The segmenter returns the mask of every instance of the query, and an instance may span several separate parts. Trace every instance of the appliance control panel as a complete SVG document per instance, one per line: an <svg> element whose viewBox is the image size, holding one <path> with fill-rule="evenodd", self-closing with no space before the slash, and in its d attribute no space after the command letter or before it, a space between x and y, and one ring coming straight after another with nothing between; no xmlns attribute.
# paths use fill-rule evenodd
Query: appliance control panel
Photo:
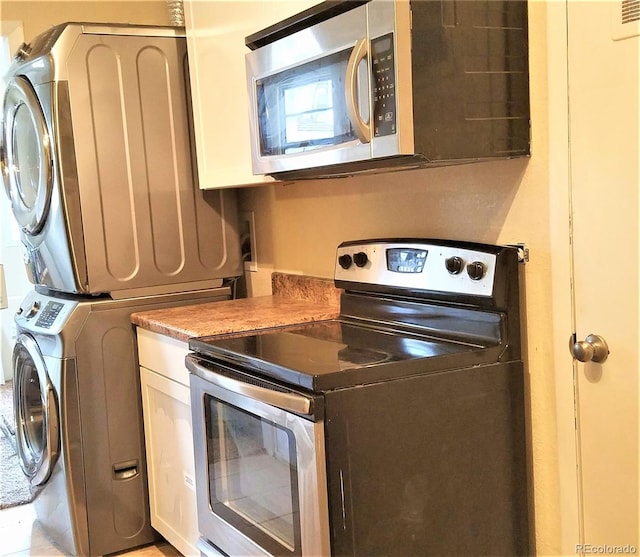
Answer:
<svg viewBox="0 0 640 557"><path fill-rule="evenodd" d="M377 137L396 134L396 97L395 93L396 87L394 56L394 44L393 33L371 40L372 58L371 62L372 66L373 107L374 119L373 117L374 136Z"/></svg>
<svg viewBox="0 0 640 557"><path fill-rule="evenodd" d="M340 245L337 251L334 280L398 288L435 291L451 294L461 294L475 296L492 296L496 269L496 254L490 251L445 243L413 241L374 240L358 242L347 242Z"/></svg>
<svg viewBox="0 0 640 557"><path fill-rule="evenodd" d="M25 298L22 302L16 313L15 320L16 324L23 329L29 330L33 332L45 332L51 334L55 334L59 333L70 315L78 304L75 300L60 299L45 295L32 291Z"/></svg>

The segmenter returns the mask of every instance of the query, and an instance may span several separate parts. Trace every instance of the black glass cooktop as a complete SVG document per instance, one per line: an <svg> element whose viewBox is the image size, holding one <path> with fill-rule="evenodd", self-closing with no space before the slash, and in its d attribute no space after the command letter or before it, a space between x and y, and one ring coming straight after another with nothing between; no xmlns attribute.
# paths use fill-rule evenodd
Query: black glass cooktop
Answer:
<svg viewBox="0 0 640 557"><path fill-rule="evenodd" d="M483 347L440 339L432 339L355 325L341 320L332 320L316 323L266 331L258 334L236 338L224 339L213 337L203 337L189 340L190 348L206 356L239 365L248 370L315 391L357 385L437 370L442 370L463 365L466 359L461 359L461 355L467 354L472 358L474 353L482 352Z"/></svg>

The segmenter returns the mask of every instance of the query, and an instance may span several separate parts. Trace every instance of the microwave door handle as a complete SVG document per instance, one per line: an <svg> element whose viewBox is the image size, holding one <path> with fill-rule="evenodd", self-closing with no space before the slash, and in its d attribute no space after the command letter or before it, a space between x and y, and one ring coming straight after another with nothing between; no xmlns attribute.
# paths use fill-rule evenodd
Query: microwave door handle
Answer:
<svg viewBox="0 0 640 557"><path fill-rule="evenodd" d="M295 412L304 415L311 415L313 412L312 402L309 398L293 393L277 391L242 381L223 374L217 373L210 368L202 365L192 355L187 355L185 361L187 369L202 379L208 382L218 386L228 391L254 399L289 412Z"/></svg>
<svg viewBox="0 0 640 557"><path fill-rule="evenodd" d="M370 143L370 129L368 123L364 121L359 111L358 104L358 69L360 62L368 55L368 40L364 37L356 43L348 62L346 72L345 87L347 114L354 129L356 135L362 143Z"/></svg>

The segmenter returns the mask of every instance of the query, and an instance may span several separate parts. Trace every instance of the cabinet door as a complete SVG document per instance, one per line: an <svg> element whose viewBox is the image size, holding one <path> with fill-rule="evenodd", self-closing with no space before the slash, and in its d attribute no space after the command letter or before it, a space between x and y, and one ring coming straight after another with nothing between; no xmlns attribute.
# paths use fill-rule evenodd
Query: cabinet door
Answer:
<svg viewBox="0 0 640 557"><path fill-rule="evenodd" d="M195 547L199 536L197 521L192 427L189 388L143 367L140 367L148 477L151 525L185 556L201 554Z"/></svg>
<svg viewBox="0 0 640 557"><path fill-rule="evenodd" d="M245 37L316 4L319 0L254 1L235 0L204 2L197 0L185 0L185 18L192 96L194 128L199 182L201 189L266 184L275 182L270 176L256 176L252 175L249 123L249 110L245 66L245 54L249 51L244 42Z"/></svg>

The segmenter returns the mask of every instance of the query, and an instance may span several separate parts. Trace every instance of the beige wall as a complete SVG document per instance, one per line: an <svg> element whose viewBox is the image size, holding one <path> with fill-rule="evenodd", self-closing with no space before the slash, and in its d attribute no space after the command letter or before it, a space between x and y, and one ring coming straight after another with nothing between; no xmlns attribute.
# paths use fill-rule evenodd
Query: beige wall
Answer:
<svg viewBox="0 0 640 557"><path fill-rule="evenodd" d="M166 2L162 0L117 1L62 1L0 0L0 21L22 21L25 40L29 41L36 35L54 25L68 21L88 22L130 23L160 25L169 25Z"/></svg>
<svg viewBox="0 0 640 557"><path fill-rule="evenodd" d="M551 270L553 254L559 247L550 238L552 207L559 205L550 196L566 196L566 184L549 184L546 24L546 5L542 2L530 2L530 57L532 116L532 158L329 180L322 180L241 190L241 209L255 212L259 272L250 275L254 295L269 293L269 275L273 269L332 278L335 250L340 241L376 237L440 237L498 243L525 242L530 249L531 259L523 268L525 316L524 340L530 396L529 443L535 487L534 491L537 552L554 556L560 553L560 529L554 374L554 352L551 292ZM566 236L561 236L558 244L566 244ZM559 217L567 222L568 212Z"/></svg>

